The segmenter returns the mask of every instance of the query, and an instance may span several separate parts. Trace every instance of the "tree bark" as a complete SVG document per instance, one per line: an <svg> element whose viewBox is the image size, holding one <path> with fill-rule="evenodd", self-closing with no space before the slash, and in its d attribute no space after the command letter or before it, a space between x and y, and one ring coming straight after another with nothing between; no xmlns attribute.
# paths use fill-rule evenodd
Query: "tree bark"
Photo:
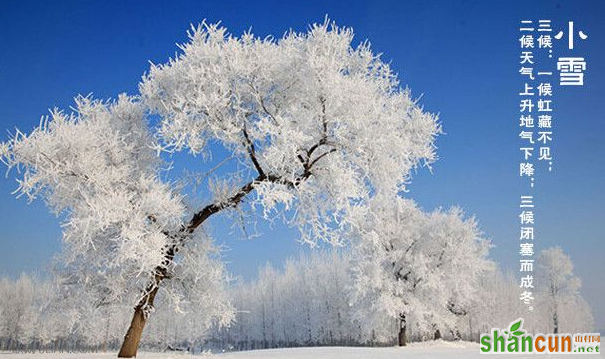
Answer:
<svg viewBox="0 0 605 359"><path fill-rule="evenodd" d="M147 319L144 309L145 305L153 306L153 303L159 287L155 286L139 303L135 308L134 314L129 328L125 336L124 341L118 354L118 358L127 358L136 357L138 348Z"/></svg>
<svg viewBox="0 0 605 359"><path fill-rule="evenodd" d="M400 328L398 335L398 345L401 346L407 346L406 330L406 326L405 325L401 327Z"/></svg>
<svg viewBox="0 0 605 359"><path fill-rule="evenodd" d="M434 335L434 340L438 340L442 338L441 333L439 329L436 329Z"/></svg>
<svg viewBox="0 0 605 359"><path fill-rule="evenodd" d="M400 323L400 327L398 335L398 346L407 346L406 328L407 326L404 315L401 315Z"/></svg>
<svg viewBox="0 0 605 359"><path fill-rule="evenodd" d="M554 334L558 334L559 330L558 307L557 298L558 289L557 291L553 285L552 283L550 289L550 294L552 298L553 302L553 318L552 316L553 321L553 325L554 327L553 332Z"/></svg>

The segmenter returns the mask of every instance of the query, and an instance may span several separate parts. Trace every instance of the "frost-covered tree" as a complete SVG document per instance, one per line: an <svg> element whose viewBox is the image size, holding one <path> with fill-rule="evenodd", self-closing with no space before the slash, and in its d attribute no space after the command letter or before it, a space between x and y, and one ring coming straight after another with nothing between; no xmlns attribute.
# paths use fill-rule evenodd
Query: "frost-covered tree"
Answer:
<svg viewBox="0 0 605 359"><path fill-rule="evenodd" d="M533 283L536 288L536 304L533 311L528 311L526 306L519 298L519 287L518 270L511 273L504 273L497 269L485 272L480 279L480 290L476 295L477 303L469 309L469 316L472 326L468 328L474 341L478 340L479 334L488 332L493 328L504 328L512 321L520 317L524 318L524 327L528 332L537 333L548 333L553 332L553 301L547 279L540 274L540 268L534 265L534 272L537 276ZM557 313L559 332L571 333L588 332L595 330L591 309L580 293L569 296L560 296L557 302Z"/></svg>
<svg viewBox="0 0 605 359"><path fill-rule="evenodd" d="M177 304L183 296L193 300L210 297L214 300L198 302L209 316L226 321L230 320L230 308L222 293L221 282L215 273L222 273L222 263L216 259L206 237L179 245L180 257L175 259L174 245L182 228L185 209L181 198L170 184L160 180L161 163L151 146L155 142L148 129L145 108L139 100L121 95L117 101L108 103L82 98L76 100L76 113L68 115L56 110L27 136L19 131L10 142L4 144L3 160L11 167L17 166L19 175L19 192L31 198L42 195L55 213L64 215L63 232L64 249L59 262L66 286L83 286L87 288L92 313L94 308L117 303L137 303L133 323L139 329L151 310L160 279L172 275L179 277L164 286L165 294ZM186 285L180 284L179 279L194 279ZM196 236L204 237L201 232Z"/></svg>
<svg viewBox="0 0 605 359"><path fill-rule="evenodd" d="M581 283L580 279L573 274L573 264L570 258L565 254L559 246L546 249L540 252L537 262L537 275L536 286L540 287L539 295L547 309L551 320L551 325L549 329L556 334L560 331L561 306L572 304L578 300Z"/></svg>
<svg viewBox="0 0 605 359"><path fill-rule="evenodd" d="M436 332L440 328L453 328L458 316L464 315L472 303L472 299L479 290L478 281L482 272L490 268L491 262L486 258L490 244L481 237L474 218L465 219L460 209L454 208L446 212L439 210L429 213L421 212L412 201L400 198L394 202L375 200L371 205L373 216L364 215L360 220L354 235L357 239L353 247L353 267L355 278L353 298L366 323L378 328L385 315L399 324L398 343L405 346L408 326L411 319L419 330ZM389 332L381 331L377 335L390 336Z"/></svg>
<svg viewBox="0 0 605 359"><path fill-rule="evenodd" d="M542 330L533 330L537 321L534 316L530 317L531 313L527 311L527 307L519 299L519 287L517 273L504 273L498 268L493 268L490 270L486 271L478 278L478 285L480 290L476 292L474 297L475 303L468 311L469 329L469 337L478 342L480 334L490 332L492 328L504 328L513 320L520 317L524 318L524 326L530 332L545 332Z"/></svg>
<svg viewBox="0 0 605 359"><path fill-rule="evenodd" d="M118 356L135 357L143 330L160 287L176 306L185 299L197 301L209 318L228 323L232 312L217 281L222 277L222 266L207 244L196 244L208 240L196 230L211 216L245 204L264 217L279 215L288 223L299 228L304 242L324 241L337 244L350 223L350 213L377 193L396 195L409 179L411 168L435 160L433 140L440 130L436 117L423 111L407 90L402 90L395 74L365 42L353 48L353 31L327 22L311 26L306 33L289 32L280 39L255 37L250 33L232 37L221 26L203 24L191 30L189 42L181 46L181 53L166 64L152 66L140 85L140 97L121 96L113 103L77 98L76 111L70 115L57 110L29 134L19 132L0 148L1 158L9 167L18 169L19 193L31 199L41 195L53 211L63 216L64 239L63 264L73 282L84 284L94 293L99 305L112 302L135 303L134 315ZM207 205L196 208L187 207L179 187L162 175L166 165L154 151L164 154L182 151L198 155L199 163L214 167L213 158L236 164L232 170L212 171L207 183L213 194Z"/></svg>
<svg viewBox="0 0 605 359"><path fill-rule="evenodd" d="M13 285L5 278L0 283L0 287L2 290L2 300L0 304L1 309L0 334L4 337L8 339L8 345L11 349L15 349L17 345L29 343L35 327L35 313L36 309L34 305L35 297L35 290L36 282L26 275L21 275Z"/></svg>

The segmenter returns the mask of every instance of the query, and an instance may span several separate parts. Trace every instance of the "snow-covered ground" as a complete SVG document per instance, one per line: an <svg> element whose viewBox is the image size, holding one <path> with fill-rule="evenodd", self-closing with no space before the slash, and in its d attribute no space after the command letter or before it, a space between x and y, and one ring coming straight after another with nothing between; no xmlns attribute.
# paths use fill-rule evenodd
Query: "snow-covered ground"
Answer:
<svg viewBox="0 0 605 359"><path fill-rule="evenodd" d="M481 359L494 358L502 358L502 355L486 355L480 354L478 345L474 343L454 343L438 341L436 342L416 343L404 348L389 347L385 348L355 347L312 347L257 350L226 353L197 355L166 353L140 353L136 358L149 359L173 359L196 358L235 359L401 359L432 359L473 358ZM41 353L26 354L0 353L0 359L107 359L116 357L116 353L66 354L45 354ZM548 358L567 358L580 357L579 355L549 355ZM529 358L535 358L535 355L514 355L514 359ZM590 356L586 358L595 358L595 356Z"/></svg>

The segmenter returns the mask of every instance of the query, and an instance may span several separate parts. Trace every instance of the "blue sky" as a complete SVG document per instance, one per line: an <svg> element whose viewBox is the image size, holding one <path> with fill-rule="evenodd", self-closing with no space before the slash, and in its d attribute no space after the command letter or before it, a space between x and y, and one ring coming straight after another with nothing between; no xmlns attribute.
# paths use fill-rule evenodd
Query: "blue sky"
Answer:
<svg viewBox="0 0 605 359"><path fill-rule="evenodd" d="M310 22L322 22L326 13L339 24L354 27L357 41L368 38L375 50L391 61L403 82L413 90L427 110L439 113L446 133L437 140L439 158L431 173L423 169L414 175L410 195L426 209L459 205L477 217L485 233L496 244L491 255L503 265L513 268L518 260L518 198L526 187L517 174L519 160L517 116L520 86L518 28L520 19L552 19L555 29L564 28L570 19L590 37L577 45L574 53L587 58L586 86L578 88L555 88L554 170L551 174L543 170L537 175L535 191L538 218L536 247L559 245L571 256L584 283L583 293L593 307L598 326L605 329L604 236L601 226L605 199L604 146L605 116L601 106L605 93L604 1L474 1L371 1L324 2L246 1L216 2L188 1L159 2L96 1L2 1L0 11L0 130L30 130L51 107L69 108L75 95L92 93L99 98L111 98L122 92L135 93L139 78L148 68L148 61L163 62L177 51L175 43L185 41L188 26L205 18L212 22L220 20L235 35L250 28L258 35L281 35L290 28L303 31ZM25 270L43 273L52 254L59 250L60 225L39 200L31 204L10 194L17 187L13 179L1 177L0 182L0 273L14 276ZM259 239L243 241L228 232L225 220L214 220L212 225L230 248L225 255L232 273L250 278L258 266L270 260L277 265L305 248L295 241L296 232L282 226L267 228Z"/></svg>

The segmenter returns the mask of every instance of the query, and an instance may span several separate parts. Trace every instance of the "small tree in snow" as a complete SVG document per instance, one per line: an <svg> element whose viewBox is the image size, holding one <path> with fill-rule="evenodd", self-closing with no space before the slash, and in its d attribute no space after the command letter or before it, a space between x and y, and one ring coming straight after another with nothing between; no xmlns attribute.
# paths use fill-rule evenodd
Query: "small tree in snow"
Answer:
<svg viewBox="0 0 605 359"><path fill-rule="evenodd" d="M18 349L19 347L26 348L29 341L34 334L36 321L35 314L36 309L34 305L35 301L35 297L36 281L23 273L13 285L4 277L0 283L1 294L0 309L0 337L7 338L9 342L7 347L12 350Z"/></svg>
<svg viewBox="0 0 605 359"><path fill-rule="evenodd" d="M540 289L540 296L543 300L550 315L553 333L559 333L560 327L561 309L563 305L567 305L571 303L575 303L579 297L579 289L581 285L580 279L574 276L573 271L573 264L570 258L565 254L559 246L547 249L540 252L537 262L537 276L536 284Z"/></svg>
<svg viewBox="0 0 605 359"><path fill-rule="evenodd" d="M353 30L326 23L312 26L307 33L288 32L282 39L260 39L247 32L240 37L230 36L222 26L204 24L191 30L189 42L181 46L182 53L164 65L153 66L140 85L140 97L121 96L117 101L107 103L79 97L74 114L53 111L51 117L28 135L19 132L0 148L2 160L10 167L18 167L19 192L31 198L41 195L55 212L64 215L64 265L73 279L95 291L98 303L135 302L134 315L118 356L135 357L141 335L160 286L175 305L195 299L209 317L229 322L232 313L219 284L223 269L206 237L197 230L210 216L241 205L243 201L266 217L279 212L285 221L300 228L303 241L339 243L342 231L349 227L350 213L376 193L395 195L409 179L410 169L435 159L433 140L440 130L435 117L423 111L405 90L401 90L395 73L364 43L352 48ZM229 152L219 163L234 162L233 171L215 171L208 184L215 194L203 208L187 208L179 189L162 175L165 165L153 150L165 152L187 151L211 166L213 157Z"/></svg>
<svg viewBox="0 0 605 359"><path fill-rule="evenodd" d="M398 343L401 347L407 344L406 332L410 319L422 330L435 331L441 326L451 328L459 315L463 315L478 289L478 276L492 265L486 258L490 243L481 238L474 219L464 219L460 210L455 208L447 212L439 210L428 214L422 213L411 200L399 199L395 201L373 201L372 217L363 216L356 228L356 240L353 249L353 263L355 276L354 299L365 321L377 328L377 323L372 322L373 317L379 320L385 315L399 323ZM389 332L379 334L388 336Z"/></svg>

